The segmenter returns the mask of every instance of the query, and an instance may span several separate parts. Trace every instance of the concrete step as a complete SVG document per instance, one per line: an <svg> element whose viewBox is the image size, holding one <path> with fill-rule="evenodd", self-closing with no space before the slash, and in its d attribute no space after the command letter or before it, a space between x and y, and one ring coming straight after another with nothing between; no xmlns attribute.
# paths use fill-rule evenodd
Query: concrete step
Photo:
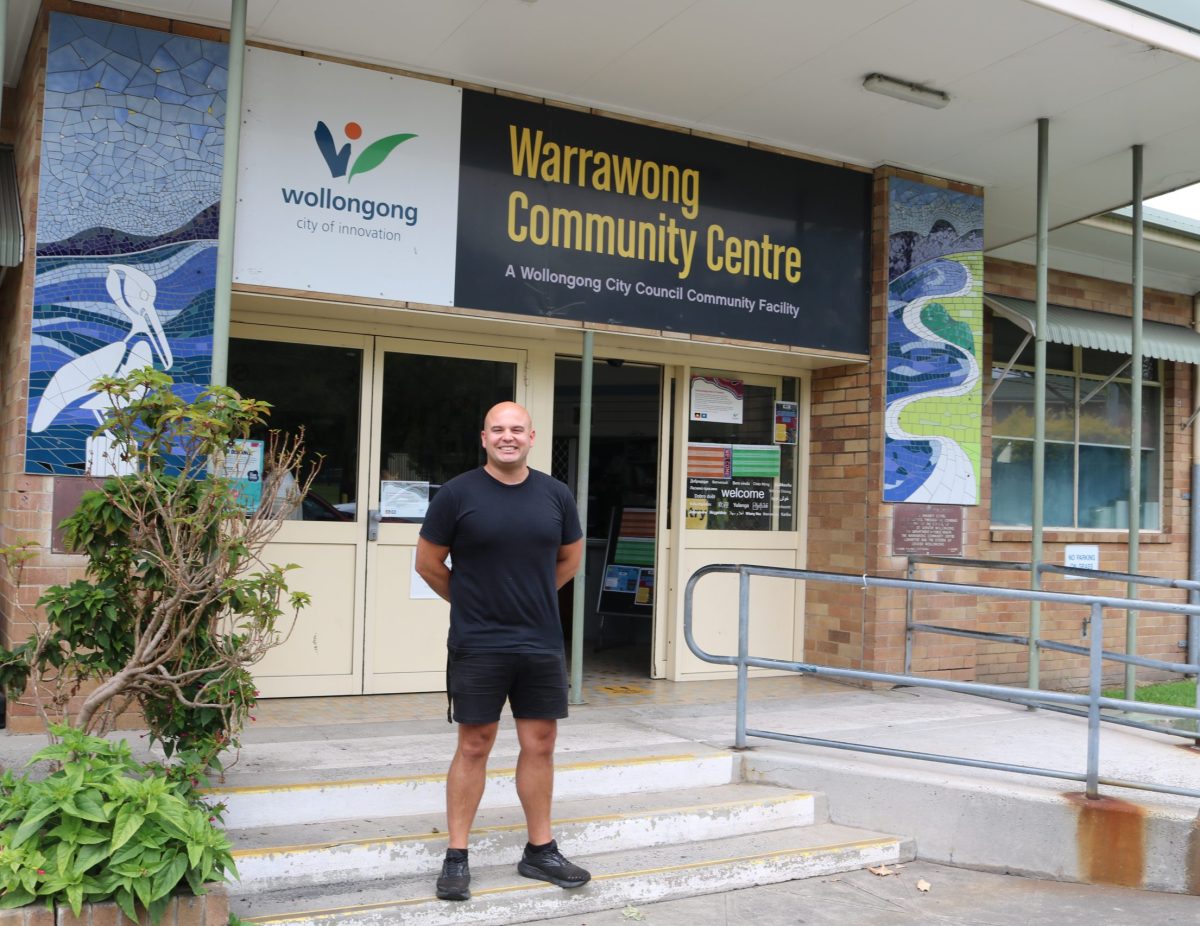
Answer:
<svg viewBox="0 0 1200 926"><path fill-rule="evenodd" d="M472 865L472 900L458 903L439 901L432 894L439 865L418 876L357 882L339 889L329 885L231 897L231 911L251 922L292 926L379 926L401 922L408 926L473 923L504 924L521 923L761 885L910 860L914 855L913 843L902 838L825 823L703 841L597 854L581 854L571 859L592 871L592 882L571 892L517 875L515 854L503 864L488 866Z"/></svg>
<svg viewBox="0 0 1200 926"><path fill-rule="evenodd" d="M267 782L252 786L229 786L206 789L206 797L225 804L224 826L235 829L344 821L444 811L445 802L445 765L440 772L381 777L311 780L307 782ZM631 793L717 786L733 782L740 774L737 756L727 751L691 744L689 751L643 751L637 754L579 754L557 764L555 776L555 800L568 800ZM515 767L490 769L482 808L518 805L515 787Z"/></svg>
<svg viewBox="0 0 1200 926"><path fill-rule="evenodd" d="M742 783L709 788L690 788L685 792L644 792L585 799L555 801L554 833L563 852L569 856L622 851L809 825L827 819L822 796L784 788ZM440 867L447 841L444 811L410 816L231 830L243 893L353 881L367 871L372 879L426 876ZM524 818L519 806L481 809L471 836L471 860L475 867L509 864L521 854L526 838Z"/></svg>

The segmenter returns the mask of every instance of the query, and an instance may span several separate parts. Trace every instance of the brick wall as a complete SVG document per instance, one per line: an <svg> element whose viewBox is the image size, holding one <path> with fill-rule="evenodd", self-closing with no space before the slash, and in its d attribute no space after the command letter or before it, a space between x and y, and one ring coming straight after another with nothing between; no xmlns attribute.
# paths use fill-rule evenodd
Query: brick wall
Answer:
<svg viewBox="0 0 1200 926"><path fill-rule="evenodd" d="M873 205L871 362L819 371L813 375L812 457L810 462L809 561L810 569L900 577L905 574L906 558L890 555L893 507L881 502L886 356L887 178L896 176L979 195L979 189L885 167L876 172ZM892 672L903 670L906 596L895 591L812 585L808 592L805 649L814 661ZM1191 436L1180 427L1193 408L1190 366L1166 364L1163 387L1163 530L1142 536L1138 572L1184 578L1188 567L1189 502L1182 496L1190 489ZM988 644L945 636L921 635L915 638L913 667L916 673L1021 685L1027 678L1028 650L1018 645ZM982 473L979 505L965 509L963 557L1029 563L1030 531L990 528L991 408L983 408ZM914 616L918 621L1013 634L1028 633L1029 606L955 596L917 597ZM1051 270L1049 301L1074 308L1130 316L1131 286ZM1066 543L1099 544L1102 569L1128 571L1128 545L1118 532L1046 530L1043 560L1061 564ZM1138 619L1138 651L1168 661L1182 658L1177 642L1186 638L1185 619L1143 612ZM985 263L985 291L1032 300L1035 296L1034 267L989 259ZM1028 588L1028 572L921 566L917 577L942 581ZM1145 319L1174 324L1191 324L1191 295L1145 290ZM1086 659L1044 651L1040 664L1043 684L1075 686L1086 680ZM1079 610L1043 605L1041 618L1044 637L1081 644ZM1124 596L1124 585L1046 577L1046 589ZM1109 648L1124 650L1125 615L1108 613L1104 640ZM991 369L991 319L986 313L983 369ZM1183 593L1146 589L1142 597L1183 601ZM1113 681L1123 674L1116 664L1105 673Z"/></svg>
<svg viewBox="0 0 1200 926"><path fill-rule="evenodd" d="M1140 535L1138 573L1176 578L1188 577L1190 508L1184 495L1190 491L1191 431L1181 428L1194 407L1190 365L1168 363L1164 365L1162 440L1162 530ZM1052 271L1048 275L1048 300L1054 304L1130 317L1133 289L1126 284ZM1101 569L1128 572L1129 546L1121 532L1047 529L1043 536L1043 560L1063 564L1066 543L1085 543L1099 546ZM1030 531L990 528L990 482L986 466L981 505L968 515L980 537L975 555L988 559L1029 561ZM1168 661L1181 661L1185 654L1176 645L1187 637L1186 618L1142 611L1136 620L1139 653ZM1028 658L1024 647L992 645L979 647L978 680L1020 685L1026 681ZM984 266L987 292L1033 300L1036 296L1034 267L989 259ZM1145 320L1181 325L1191 325L1192 296L1146 289L1143 298ZM1086 658L1044 651L1041 658L1042 684L1077 686L1086 683ZM1042 605L1042 636L1082 646L1081 615L1077 609ZM1028 627L1029 607L995 602L980 616L979 629L1025 633ZM1074 593L1088 591L1123 597L1127 591L1123 583L1082 581L1047 575L1043 588ZM1125 613L1108 611L1105 618L1105 647L1120 651L1125 650ZM1138 596L1152 600L1187 601L1183 592L1142 588ZM1028 575L995 572L990 582L1028 588ZM984 461L991 460L990 407L984 409ZM1122 667L1109 663L1104 674L1110 682L1123 677ZM990 320L985 341L985 370L991 366ZM1139 678L1153 678L1156 673L1140 669ZM921 575L933 577L938 571L927 567Z"/></svg>
<svg viewBox="0 0 1200 926"><path fill-rule="evenodd" d="M36 213L41 141L41 115L47 35L44 12L36 24L16 91L6 98L5 123L11 122L26 248L21 266L9 270L0 289L0 454L0 508L0 545L32 541L46 546L49 536L52 479L23 475L23 460L31 318L35 270ZM0 638L10 646L25 639L46 574L60 557L41 552L26 568L20 588L9 573L0 571ZM29 729L21 719L35 721L29 708L9 703L10 729Z"/></svg>

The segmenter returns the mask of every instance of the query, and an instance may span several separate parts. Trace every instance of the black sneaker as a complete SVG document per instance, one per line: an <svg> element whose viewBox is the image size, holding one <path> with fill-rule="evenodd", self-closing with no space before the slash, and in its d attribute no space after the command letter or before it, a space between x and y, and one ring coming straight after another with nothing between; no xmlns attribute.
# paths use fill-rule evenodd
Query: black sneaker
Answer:
<svg viewBox="0 0 1200 926"><path fill-rule="evenodd" d="M440 900L463 901L470 899L470 875L468 857L445 857L440 876L436 883L436 895Z"/></svg>
<svg viewBox="0 0 1200 926"><path fill-rule="evenodd" d="M587 883L591 876L589 872L567 860L558 849L556 842L552 840L546 848L540 851L533 851L527 846L521 860L518 864L518 873L525 877L549 882L563 888L577 888Z"/></svg>

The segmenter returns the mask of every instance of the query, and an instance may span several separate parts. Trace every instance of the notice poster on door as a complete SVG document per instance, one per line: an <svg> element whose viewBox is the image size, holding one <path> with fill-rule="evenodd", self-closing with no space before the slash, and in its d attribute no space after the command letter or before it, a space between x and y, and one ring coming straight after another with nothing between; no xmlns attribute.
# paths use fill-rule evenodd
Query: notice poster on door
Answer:
<svg viewBox="0 0 1200 926"><path fill-rule="evenodd" d="M687 482L687 509L689 523L702 521L705 530L771 530L774 507L774 479L748 478L722 480L689 478ZM702 517L693 517L693 511L702 512Z"/></svg>
<svg viewBox="0 0 1200 926"><path fill-rule="evenodd" d="M713 376L693 375L691 383L690 420L717 423L743 424L744 383L742 381Z"/></svg>
<svg viewBox="0 0 1200 926"><path fill-rule="evenodd" d="M261 504L264 457L264 441L244 439L231 442L225 452L211 468L215 476L228 480L232 488L234 499L240 508L249 513L255 512Z"/></svg>
<svg viewBox="0 0 1200 926"><path fill-rule="evenodd" d="M775 443L781 445L796 445L797 439L798 403L789 401L775 401Z"/></svg>
<svg viewBox="0 0 1200 926"><path fill-rule="evenodd" d="M401 481L383 480L380 487L380 515L386 519L423 520L428 509L430 484L426 481Z"/></svg>

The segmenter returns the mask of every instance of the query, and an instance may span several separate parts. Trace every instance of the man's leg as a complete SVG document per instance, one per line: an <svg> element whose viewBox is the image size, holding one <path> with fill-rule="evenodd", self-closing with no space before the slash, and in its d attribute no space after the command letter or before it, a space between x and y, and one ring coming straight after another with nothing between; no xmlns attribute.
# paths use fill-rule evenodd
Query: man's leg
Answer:
<svg viewBox="0 0 1200 926"><path fill-rule="evenodd" d="M565 888L579 888L590 879L590 873L565 859L551 833L551 808L553 795L554 757L558 718L567 717L567 686L565 663L562 657L533 655L524 660L524 669L509 695L512 706L520 748L516 777L517 791L527 820L528 842L517 868L522 876L550 882Z"/></svg>
<svg viewBox="0 0 1200 926"><path fill-rule="evenodd" d="M553 760L558 721L539 719L514 719L520 748L516 772L516 789L526 817L529 842L534 845L549 843L552 838L550 821L553 792L554 765Z"/></svg>
<svg viewBox="0 0 1200 926"><path fill-rule="evenodd" d="M448 847L452 849L466 849L469 831L474 819L485 787L487 761L497 734L498 723L474 724L459 723L458 728L458 744L447 778L447 812L449 839Z"/></svg>

